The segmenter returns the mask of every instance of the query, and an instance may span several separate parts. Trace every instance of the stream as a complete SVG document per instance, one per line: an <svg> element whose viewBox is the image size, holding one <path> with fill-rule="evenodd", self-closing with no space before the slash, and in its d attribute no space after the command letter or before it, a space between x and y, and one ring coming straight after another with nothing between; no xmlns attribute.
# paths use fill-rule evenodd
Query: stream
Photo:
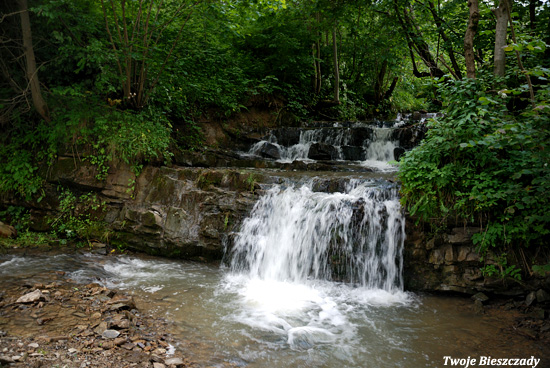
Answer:
<svg viewBox="0 0 550 368"><path fill-rule="evenodd" d="M391 126L367 127L361 125L352 127L333 126L307 129L296 133L292 139L272 134L243 153L243 157L262 157L281 162L327 160L349 163L360 170L352 175L335 173L332 181L319 177L320 173L282 175L279 183L262 186L262 195L248 216L227 243L225 256L221 266L158 258L142 255L100 255L83 252L72 254L22 254L0 255L0 278L6 283L23 279L33 281L46 271L61 270L78 283L97 282L110 288L122 289L134 294L147 311L174 322L175 336L186 343L175 347L206 367L399 367L410 368L444 366L444 356L459 358L487 356L496 357L540 357L540 350L523 337L503 332L503 326L511 325L513 315L503 313L475 314L472 299L413 294L404 290L402 274L403 267L404 215L399 203L398 187L391 178L396 169L392 162L399 147Z"/></svg>
<svg viewBox="0 0 550 368"><path fill-rule="evenodd" d="M212 265L144 256L128 255L104 256L83 252L74 254L0 255L0 276L5 284L20 279L30 282L45 282L39 276L50 270L65 270L70 278L80 283L98 282L109 287L128 291L138 297L140 309L175 322L174 334L187 344L175 347L205 366L274 367L424 367L443 366L443 356L464 357L472 356L519 357L540 356L540 352L524 338L502 333L502 327L510 316L493 316L473 314L471 300L466 299L414 294L400 291L392 292L330 281L310 280L305 282L281 281L251 277Z"/></svg>

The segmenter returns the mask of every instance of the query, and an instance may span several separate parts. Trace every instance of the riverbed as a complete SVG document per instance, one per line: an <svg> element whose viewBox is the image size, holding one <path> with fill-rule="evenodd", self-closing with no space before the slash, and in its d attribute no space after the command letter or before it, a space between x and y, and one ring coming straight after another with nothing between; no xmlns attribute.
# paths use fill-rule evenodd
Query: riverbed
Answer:
<svg viewBox="0 0 550 368"><path fill-rule="evenodd" d="M46 282L39 279L47 271L65 271L67 277L81 284L96 283L133 294L141 307L154 315L173 321L171 333L180 344L175 346L191 359L206 366L274 367L435 367L444 365L444 357L462 358L488 356L495 358L542 358L539 368L550 365L547 346L543 340L534 340L514 332L513 327L518 315L516 311L504 311L500 308L485 307L484 313L475 313L472 299L418 294L405 291L388 292L329 281L313 280L303 283L264 280L232 272L228 267L133 254L98 255L86 251L70 252L32 252L18 251L0 256L0 277L3 285L24 280L31 282Z"/></svg>

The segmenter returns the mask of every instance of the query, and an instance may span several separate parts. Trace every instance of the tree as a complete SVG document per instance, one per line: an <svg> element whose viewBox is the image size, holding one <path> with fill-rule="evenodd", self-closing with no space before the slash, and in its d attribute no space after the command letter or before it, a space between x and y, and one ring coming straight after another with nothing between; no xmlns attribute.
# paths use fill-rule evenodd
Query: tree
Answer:
<svg viewBox="0 0 550 368"><path fill-rule="evenodd" d="M424 38L422 33L415 21L414 16L414 10L409 4L401 9L397 0L393 0L393 6L398 20L406 39L413 68L413 73L415 77L434 77L438 78L443 76L445 73L438 67L436 58L433 56L428 43ZM416 56L417 54L428 69L428 72L420 72L417 67L415 54Z"/></svg>
<svg viewBox="0 0 550 368"><path fill-rule="evenodd" d="M474 44L474 38L477 31L480 16L479 9L478 0L468 0L469 15L469 19L467 28L464 39L464 50L465 62L467 73L467 78L476 78L475 67L475 55L473 46Z"/></svg>
<svg viewBox="0 0 550 368"><path fill-rule="evenodd" d="M117 2L110 0L107 5L105 0L100 0L104 16L106 29L111 45L116 57L116 63L123 92L123 98L125 103L135 108L140 109L144 107L171 57L175 47L180 40L184 28L198 2L192 3L182 1L179 6L172 8L161 1L149 0L140 0L136 2L128 2L124 0ZM164 47L169 49L163 56L153 55L162 40L163 34L169 26L176 26L176 33L170 37L170 42ZM154 60L156 56L161 60Z"/></svg>
<svg viewBox="0 0 550 368"><path fill-rule="evenodd" d="M22 36L24 53L26 61L26 74L29 84L34 107L44 120L50 121L50 118L47 104L42 95L34 51L32 40L32 36L30 20L28 12L28 7L27 0L18 0L20 12Z"/></svg>
<svg viewBox="0 0 550 368"><path fill-rule="evenodd" d="M334 26L332 31L333 49L333 56L334 78L334 95L333 100L335 104L340 104L340 78L338 58L338 52L336 32L336 26Z"/></svg>
<svg viewBox="0 0 550 368"><path fill-rule="evenodd" d="M496 19L494 53L494 74L498 76L505 76L505 65L506 61L505 48L507 44L507 37L508 19L509 5L508 0L500 0L498 8L492 9L492 11Z"/></svg>

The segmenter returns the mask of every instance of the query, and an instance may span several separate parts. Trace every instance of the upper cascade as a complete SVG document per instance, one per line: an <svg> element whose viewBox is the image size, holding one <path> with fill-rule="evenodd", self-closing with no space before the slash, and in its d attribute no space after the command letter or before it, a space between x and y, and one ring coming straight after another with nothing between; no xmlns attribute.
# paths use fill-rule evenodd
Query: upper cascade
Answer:
<svg viewBox="0 0 550 368"><path fill-rule="evenodd" d="M369 123L355 122L339 123L313 123L306 127L290 127L274 129L263 139L252 145L245 156L260 157L275 160L280 163L291 163L295 161L311 162L320 161L333 161L348 162L368 168L374 171L396 171L395 163L405 151L413 147L423 137L424 129L418 129L407 116L400 116L394 121L380 121Z"/></svg>

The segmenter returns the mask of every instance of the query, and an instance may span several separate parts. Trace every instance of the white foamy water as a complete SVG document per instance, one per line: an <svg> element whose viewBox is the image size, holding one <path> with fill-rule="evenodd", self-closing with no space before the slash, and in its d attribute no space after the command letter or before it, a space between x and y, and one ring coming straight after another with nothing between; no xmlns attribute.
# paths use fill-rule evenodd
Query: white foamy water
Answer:
<svg viewBox="0 0 550 368"><path fill-rule="evenodd" d="M345 157L343 149L350 144L352 133L352 128L333 127L335 128L305 129L300 131L299 143L288 147L279 144L275 136L271 135L267 140L263 140L252 145L245 156L260 156L265 146L269 144L273 150L277 151L280 158L276 162L289 163L298 160L307 162L312 160L308 158L309 152L312 145L316 143L323 143L333 148L331 160L342 161ZM404 124L403 121L397 121L392 123L390 127L378 127L368 126L373 132L372 137L361 143L360 149L364 158L360 163L362 166L370 168L376 171L397 171L397 166L390 163L395 160L394 153L394 149L399 147L399 142L392 139L392 134L396 128Z"/></svg>
<svg viewBox="0 0 550 368"><path fill-rule="evenodd" d="M323 129L305 129L300 132L299 143L288 147L279 145L275 137L271 136L267 139L254 144L248 152L248 155L259 155L264 145L268 142L277 148L281 158L276 161L283 163L290 163L297 160L306 161L313 161L308 158L309 151L311 146L316 143L323 143L334 147L334 151L333 160L342 160L343 156L342 147L349 144L350 138L350 133L349 129L342 128L338 129Z"/></svg>
<svg viewBox="0 0 550 368"><path fill-rule="evenodd" d="M396 188L384 188L369 182L351 181L343 193L313 192L313 182L300 186L275 186L261 198L243 224L233 247L229 252L231 272L223 279L223 291L235 295L239 304L238 311L230 316L233 320L255 329L273 334L276 340L283 341L290 349L302 350L321 345L336 346L340 353L351 358L352 354L349 349L357 335L356 313L369 320L361 311L370 307L408 305L412 299L402 289L402 248L404 237L404 221L400 208Z"/></svg>
<svg viewBox="0 0 550 368"><path fill-rule="evenodd" d="M244 220L234 246L230 251L231 268L234 272L245 273L253 277L280 281L303 282L309 279L340 280L370 288L379 288L389 291L401 289L402 248L404 237L404 219L400 208L397 188L384 188L367 181L361 182L355 180L349 182L344 193L329 193L312 191L313 182L299 187L289 186L275 186L259 199L249 217Z"/></svg>
<svg viewBox="0 0 550 368"><path fill-rule="evenodd" d="M366 149L365 160L360 164L363 166L375 169L379 171L393 171L397 170L397 166L389 163L395 160L394 151L397 146L398 148L398 142L391 140L392 128L374 128L374 137L368 145Z"/></svg>

